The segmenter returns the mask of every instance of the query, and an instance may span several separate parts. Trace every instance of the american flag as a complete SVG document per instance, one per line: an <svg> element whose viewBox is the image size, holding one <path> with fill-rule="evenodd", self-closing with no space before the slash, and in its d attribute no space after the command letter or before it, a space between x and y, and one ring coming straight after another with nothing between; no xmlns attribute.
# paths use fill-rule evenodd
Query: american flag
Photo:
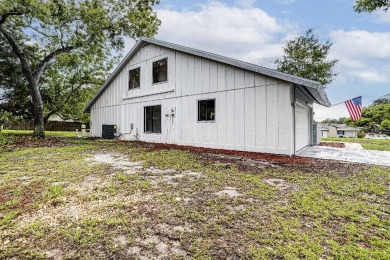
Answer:
<svg viewBox="0 0 390 260"><path fill-rule="evenodd" d="M360 96L358 97L357 97L347 101L345 101L345 104L352 119L352 121L355 121L361 117L362 109L362 97Z"/></svg>

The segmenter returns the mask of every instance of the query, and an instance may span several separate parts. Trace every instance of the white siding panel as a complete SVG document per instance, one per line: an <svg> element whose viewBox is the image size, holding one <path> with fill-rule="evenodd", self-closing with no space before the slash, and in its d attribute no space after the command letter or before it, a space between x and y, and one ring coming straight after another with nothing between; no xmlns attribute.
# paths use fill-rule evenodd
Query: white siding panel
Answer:
<svg viewBox="0 0 390 260"><path fill-rule="evenodd" d="M182 105L182 109L179 111L178 109L178 112L181 116L183 124L181 125L182 129L182 140L183 144L188 145L189 143L189 110L188 97L182 97L181 100Z"/></svg>
<svg viewBox="0 0 390 260"><path fill-rule="evenodd" d="M196 129L197 123L197 111L196 96L190 96L188 100L188 118L187 116L189 131L188 140L190 145L193 145L200 141L198 141L199 136L197 136L197 127Z"/></svg>
<svg viewBox="0 0 390 260"><path fill-rule="evenodd" d="M218 89L218 64L215 62L210 62L210 80L209 85L210 83L210 90L208 90L212 93L216 92Z"/></svg>
<svg viewBox="0 0 390 260"><path fill-rule="evenodd" d="M195 86L194 93L189 93L192 94L198 94L202 93L202 72L202 59L197 57L195 57L194 64L194 78Z"/></svg>
<svg viewBox="0 0 390 260"><path fill-rule="evenodd" d="M267 90L267 109L266 107L267 115L267 119L266 124L267 128L266 135L267 136L266 143L266 149L270 152L276 152L278 145L278 130L279 132L278 125L278 88L275 86L266 86Z"/></svg>
<svg viewBox="0 0 390 260"><path fill-rule="evenodd" d="M229 117L227 105L227 93L228 92L224 91L223 92L219 92L216 99L216 120L217 124L218 140L218 148L224 148L227 142L226 139L227 126L226 121L227 121L227 117Z"/></svg>
<svg viewBox="0 0 390 260"><path fill-rule="evenodd" d="M226 89L226 65L219 63L218 64L218 91L225 91Z"/></svg>
<svg viewBox="0 0 390 260"><path fill-rule="evenodd" d="M188 75L187 82L188 82L187 87L187 95L193 95L195 92L195 88L197 87L195 81L195 58L192 56L188 56L187 64L188 72L187 70Z"/></svg>
<svg viewBox="0 0 390 260"><path fill-rule="evenodd" d="M255 88L249 88L245 89L245 124L244 128L245 132L245 150L252 151L256 150L255 149L256 139L256 131L255 127L256 119L255 117L256 113L256 101Z"/></svg>
<svg viewBox="0 0 390 260"><path fill-rule="evenodd" d="M202 59L201 62L201 86L198 86L201 92L199 93L209 93L210 91L210 63L208 60L204 59Z"/></svg>
<svg viewBox="0 0 390 260"><path fill-rule="evenodd" d="M181 95L184 96L188 95L189 91L188 92L189 86L189 81L188 62L188 55L184 54L182 54L181 57L181 66L182 64L181 73L181 83L182 81L181 88ZM180 96L179 93L176 93L176 96Z"/></svg>
<svg viewBox="0 0 390 260"><path fill-rule="evenodd" d="M243 150L244 150L245 140L245 110L245 100L244 89L238 89L234 91L235 93L235 103L234 101L235 107L235 111L234 115L235 123L235 145L236 149Z"/></svg>
<svg viewBox="0 0 390 260"><path fill-rule="evenodd" d="M235 81L234 88L237 89L244 88L245 84L245 75L244 70L239 69L235 69L234 72L234 83Z"/></svg>
<svg viewBox="0 0 390 260"><path fill-rule="evenodd" d="M227 91L226 94L227 99L226 100L227 104L226 105L226 135L225 139L226 143L226 148L229 149L234 149L235 141L235 112L234 91Z"/></svg>
<svg viewBox="0 0 390 260"><path fill-rule="evenodd" d="M290 143L292 125L291 121L291 111L290 90L290 86L287 84L278 84L279 93L278 100L279 104L278 109L278 118L279 118L278 122L279 134L278 133L279 141L279 152L285 153L290 152L291 148L290 146L291 142Z"/></svg>
<svg viewBox="0 0 390 260"><path fill-rule="evenodd" d="M256 97L255 112L256 110L255 117L255 127L256 131L255 140L256 147L255 151L261 152L265 152L266 143L267 135L267 124L266 126L267 118L267 89L264 85L260 87L256 87L255 92Z"/></svg>
<svg viewBox="0 0 390 260"><path fill-rule="evenodd" d="M183 66L182 61L182 55L180 52L176 52L176 64L175 69L176 67L175 80L175 89L177 97L182 95L182 77L183 73L182 70Z"/></svg>
<svg viewBox="0 0 390 260"><path fill-rule="evenodd" d="M234 68L230 66L226 66L226 89L229 90L233 90L235 86L235 81L234 76L235 78Z"/></svg>

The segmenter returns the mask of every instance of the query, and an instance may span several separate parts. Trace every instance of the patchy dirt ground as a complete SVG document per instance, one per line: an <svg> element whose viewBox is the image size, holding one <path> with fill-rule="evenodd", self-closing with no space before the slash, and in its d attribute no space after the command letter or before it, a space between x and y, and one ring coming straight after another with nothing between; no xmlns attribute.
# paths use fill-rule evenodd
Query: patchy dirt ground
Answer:
<svg viewBox="0 0 390 260"><path fill-rule="evenodd" d="M22 259L31 258L68 259L95 258L112 259L198 259L215 258L219 259L264 258L270 259L291 258L388 258L390 245L389 227L390 219L390 169L334 161L244 153L215 153L211 151L197 150L184 151L167 147L139 144L87 141L71 141L68 145L54 145L21 147L2 154L0 158L0 258Z"/></svg>

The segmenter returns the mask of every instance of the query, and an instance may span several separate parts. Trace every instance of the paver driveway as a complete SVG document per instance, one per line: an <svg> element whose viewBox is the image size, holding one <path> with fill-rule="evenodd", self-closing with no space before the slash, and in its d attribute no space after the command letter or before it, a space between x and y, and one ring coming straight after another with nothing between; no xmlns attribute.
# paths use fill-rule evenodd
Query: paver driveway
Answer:
<svg viewBox="0 0 390 260"><path fill-rule="evenodd" d="M390 166L390 151L380 151L359 149L360 144L346 143L346 148L341 148L322 146L309 146L304 148L297 152L297 156L310 157L324 159L329 159L336 160L353 162L386 166Z"/></svg>

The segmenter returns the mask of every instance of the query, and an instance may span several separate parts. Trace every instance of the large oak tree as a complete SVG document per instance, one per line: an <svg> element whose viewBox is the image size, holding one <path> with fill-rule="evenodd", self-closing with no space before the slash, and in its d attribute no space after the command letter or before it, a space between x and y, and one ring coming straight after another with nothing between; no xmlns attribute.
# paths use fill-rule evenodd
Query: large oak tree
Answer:
<svg viewBox="0 0 390 260"><path fill-rule="evenodd" d="M113 51L120 51L124 45L124 36L135 38L141 36L153 36L157 31L160 22L152 6L158 4L159 0L23 0L1 0L0 5L0 34L5 40L6 46L0 45L1 51L10 51L18 60L19 67L26 81L30 94L35 127L34 134L40 137L44 137L44 108L40 86L42 77L59 57L66 54L78 54L88 61L88 57L109 57Z"/></svg>

